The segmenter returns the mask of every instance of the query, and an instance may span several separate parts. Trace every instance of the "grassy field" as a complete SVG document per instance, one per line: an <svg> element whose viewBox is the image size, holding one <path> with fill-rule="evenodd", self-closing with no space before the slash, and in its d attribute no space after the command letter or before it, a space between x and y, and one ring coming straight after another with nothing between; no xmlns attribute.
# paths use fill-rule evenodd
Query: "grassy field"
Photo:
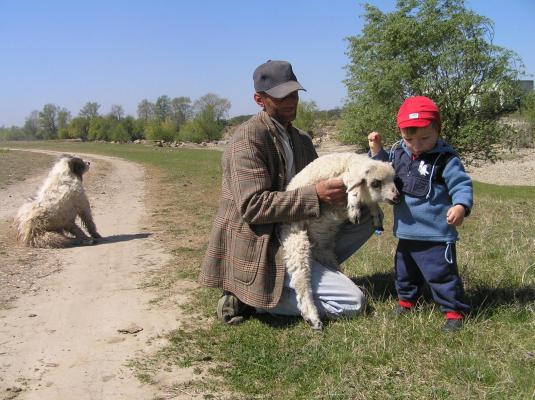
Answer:
<svg viewBox="0 0 535 400"><path fill-rule="evenodd" d="M374 237L343 266L346 273L356 281L368 295L371 312L357 319L328 322L322 334L314 334L301 319L252 318L237 327L224 326L213 319L218 291L202 288L195 291L184 313L193 313L209 323L193 323L188 328L169 334L170 344L151 359L137 364L139 376L148 381L155 370L173 364L209 369L213 379L204 379L197 389L217 393L221 389L247 399L535 399L535 187L504 187L475 183L475 210L460 230L461 240L458 245L459 268L473 312L462 330L455 334L443 334L440 329L444 318L426 295L415 313L401 318L391 318L394 299L392 268L395 240L389 232L392 216L390 208L386 208L386 233L380 237ZM176 279L194 279L205 247L212 216L216 209L220 181L219 152L203 150L165 149L136 145L49 143L10 143L9 146L45 147L63 151L97 153L118 156L146 164L158 177L158 190L153 191L149 206L157 224L167 232L169 245L175 259L173 265L165 267L152 282L169 291Z"/></svg>

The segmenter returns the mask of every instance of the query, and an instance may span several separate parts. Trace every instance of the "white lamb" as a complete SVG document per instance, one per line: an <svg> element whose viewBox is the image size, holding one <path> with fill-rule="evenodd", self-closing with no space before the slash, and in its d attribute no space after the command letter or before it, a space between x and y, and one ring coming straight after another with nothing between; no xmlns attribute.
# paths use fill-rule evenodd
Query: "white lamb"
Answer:
<svg viewBox="0 0 535 400"><path fill-rule="evenodd" d="M394 204L399 201L399 194L394 183L394 171L390 164L352 153L338 153L322 156L315 160L298 173L289 183L287 190L291 190L316 183L326 179L341 178L347 188L347 207L322 204L320 217L282 225L281 230L281 240L284 252L285 267L291 278L290 284L295 289L299 308L303 317L314 330L322 330L322 323L313 299L310 280L312 258L325 266L338 270L339 266L335 253L335 237L341 225L348 219L353 223L359 223L361 206L365 205L369 208L375 230L383 230L378 203L383 202Z"/></svg>

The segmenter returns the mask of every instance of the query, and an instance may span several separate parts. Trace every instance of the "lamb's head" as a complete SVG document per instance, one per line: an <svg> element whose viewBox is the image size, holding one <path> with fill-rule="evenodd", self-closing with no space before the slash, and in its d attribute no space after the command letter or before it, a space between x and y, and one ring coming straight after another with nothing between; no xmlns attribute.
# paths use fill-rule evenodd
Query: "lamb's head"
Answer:
<svg viewBox="0 0 535 400"><path fill-rule="evenodd" d="M367 160L364 162L356 162L351 164L344 178L347 189L348 195L353 194L359 198L359 203L369 204L382 202L386 202L390 204L398 204L400 196L394 182L395 172L391 165L388 163L372 160Z"/></svg>
<svg viewBox="0 0 535 400"><path fill-rule="evenodd" d="M89 161L85 161L81 158L69 155L65 155L61 157L60 161L63 165L68 171L76 176L81 180L83 175L89 169L90 163Z"/></svg>

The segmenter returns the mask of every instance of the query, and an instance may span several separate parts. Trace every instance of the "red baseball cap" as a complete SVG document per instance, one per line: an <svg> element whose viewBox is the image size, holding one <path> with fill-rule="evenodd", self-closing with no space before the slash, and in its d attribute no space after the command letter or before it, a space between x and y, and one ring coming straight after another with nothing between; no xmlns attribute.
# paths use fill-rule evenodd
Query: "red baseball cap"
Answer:
<svg viewBox="0 0 535 400"><path fill-rule="evenodd" d="M423 96L414 96L406 99L401 106L397 115L397 124L399 128L418 127L424 127L429 125L433 121L437 121L440 127L441 122L439 109L433 101L427 97Z"/></svg>

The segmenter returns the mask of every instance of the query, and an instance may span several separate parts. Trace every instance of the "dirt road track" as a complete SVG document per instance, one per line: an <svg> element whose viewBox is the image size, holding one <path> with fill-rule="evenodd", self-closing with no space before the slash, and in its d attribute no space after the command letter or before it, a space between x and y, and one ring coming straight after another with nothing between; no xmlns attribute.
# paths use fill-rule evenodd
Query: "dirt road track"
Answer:
<svg viewBox="0 0 535 400"><path fill-rule="evenodd" d="M155 349L162 342L147 340L179 326L180 310L176 307L164 307L148 304L153 296L148 290L140 288L143 274L169 260L162 248L151 238L150 232L141 230L145 216L144 199L144 171L141 166L115 158L91 155L92 169L98 170L99 161L110 163L111 168L99 184L99 193L89 193L97 229L108 241L94 246L55 250L50 255L56 257L62 269L58 272L38 281L39 290L20 297L9 310L0 310L0 398L53 400L68 399L151 399L158 394L156 386L141 384L125 364L131 358ZM0 217L5 218L14 213L25 197L36 192L42 176L3 189ZM133 324L144 329L136 334L122 334L117 331L129 327ZM187 379L188 370L181 376L175 376L178 382ZM175 299L176 305L185 299Z"/></svg>

